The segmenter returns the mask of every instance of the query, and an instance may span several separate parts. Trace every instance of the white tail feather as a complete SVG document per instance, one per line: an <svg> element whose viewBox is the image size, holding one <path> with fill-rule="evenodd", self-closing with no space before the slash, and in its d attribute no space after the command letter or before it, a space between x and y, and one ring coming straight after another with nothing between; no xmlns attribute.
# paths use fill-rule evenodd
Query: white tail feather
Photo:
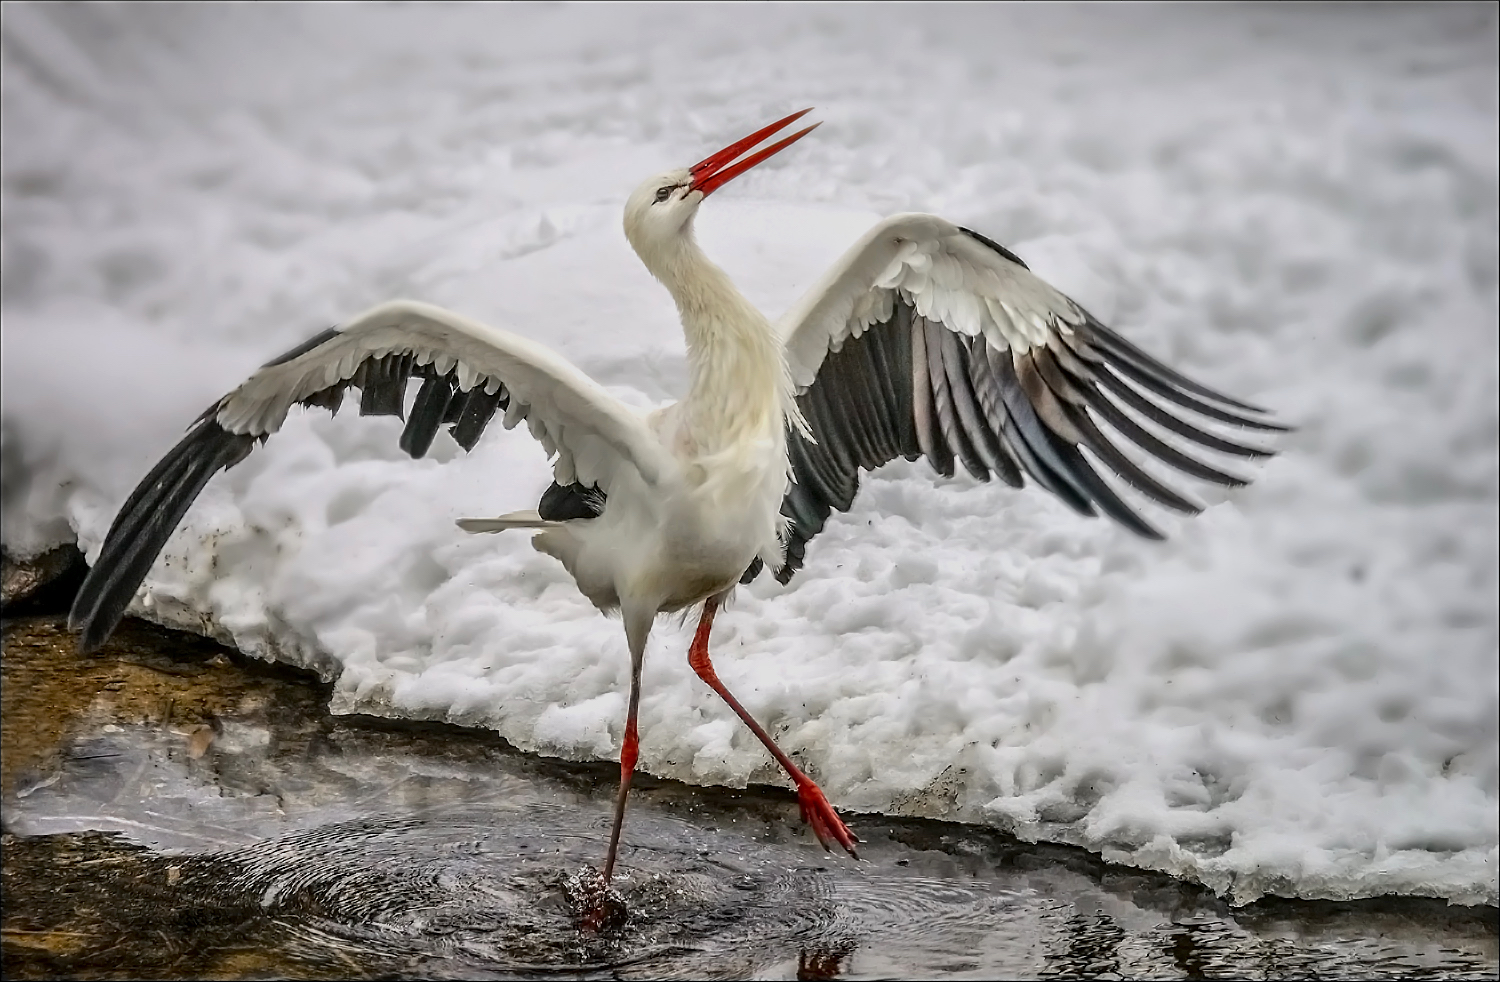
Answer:
<svg viewBox="0 0 1500 982"><path fill-rule="evenodd" d="M460 529L470 533L492 533L515 529L543 529L559 527L561 523L541 518L536 509L509 513L500 517L488 519L459 519L456 523Z"/></svg>

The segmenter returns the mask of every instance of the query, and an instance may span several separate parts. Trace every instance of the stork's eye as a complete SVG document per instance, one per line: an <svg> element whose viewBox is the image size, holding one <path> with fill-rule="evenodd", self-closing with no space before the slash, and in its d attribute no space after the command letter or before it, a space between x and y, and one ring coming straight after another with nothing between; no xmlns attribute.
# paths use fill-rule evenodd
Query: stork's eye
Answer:
<svg viewBox="0 0 1500 982"><path fill-rule="evenodd" d="M657 190L655 197L655 202L660 203L666 201L675 189L675 186L665 186Z"/></svg>

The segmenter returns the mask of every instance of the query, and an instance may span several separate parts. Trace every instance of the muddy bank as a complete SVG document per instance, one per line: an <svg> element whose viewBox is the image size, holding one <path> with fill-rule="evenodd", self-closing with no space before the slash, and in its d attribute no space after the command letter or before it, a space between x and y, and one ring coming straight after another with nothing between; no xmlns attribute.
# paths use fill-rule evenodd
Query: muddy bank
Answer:
<svg viewBox="0 0 1500 982"><path fill-rule="evenodd" d="M1497 912L1399 898L1347 904L1268 901L1233 910L1196 886L1102 862L1082 850L1028 844L985 830L934 822L853 815L862 862L826 856L799 822L793 795L775 788L698 789L642 777L632 802L620 882L633 914L622 930L598 936L577 932L562 884L567 875L602 856L616 771L611 764L575 765L517 753L492 733L327 714L327 687L306 673L249 661L201 639L131 621L97 657L77 657L57 615L7 620L3 660L4 964L6 977L575 977L854 978L877 977L1495 977Z"/></svg>

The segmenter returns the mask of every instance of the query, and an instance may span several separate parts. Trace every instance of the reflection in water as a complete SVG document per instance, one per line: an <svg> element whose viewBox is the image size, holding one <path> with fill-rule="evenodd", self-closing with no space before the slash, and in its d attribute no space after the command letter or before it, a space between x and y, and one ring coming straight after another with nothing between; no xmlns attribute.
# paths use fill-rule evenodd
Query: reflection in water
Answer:
<svg viewBox="0 0 1500 982"><path fill-rule="evenodd" d="M838 978L844 974L844 962L854 950L856 946L851 943L846 945L805 948L799 952L796 979L808 982L817 982Z"/></svg>
<svg viewBox="0 0 1500 982"><path fill-rule="evenodd" d="M1197 925L1185 925L1171 936L1170 952L1174 963L1187 979L1203 979L1209 977L1207 973L1207 965L1195 939Z"/></svg>
<svg viewBox="0 0 1500 982"><path fill-rule="evenodd" d="M696 789L642 779L617 882L630 916L614 931L581 932L567 887L568 876L600 857L608 829L615 767L562 764L516 753L486 733L326 716L319 687L279 670L255 670L189 652L163 658L160 637L138 626L125 634L150 650L125 649L74 670L70 646L51 645L46 623L21 639L6 625L6 767L5 976L516 978L1225 977L1494 977L1494 913L1451 911L1415 900L1383 905L1266 903L1233 912L1202 891L1158 875L1109 867L1079 850L1025 844L991 832L938 823L856 816L863 863L825 855L799 825L791 794ZM27 731L27 712L52 715Z"/></svg>
<svg viewBox="0 0 1500 982"><path fill-rule="evenodd" d="M1122 978L1120 951L1125 939L1125 932L1105 913L1088 915L1076 910L1070 914L1062 933L1065 943L1062 953L1047 958L1046 974L1054 976L1090 978Z"/></svg>

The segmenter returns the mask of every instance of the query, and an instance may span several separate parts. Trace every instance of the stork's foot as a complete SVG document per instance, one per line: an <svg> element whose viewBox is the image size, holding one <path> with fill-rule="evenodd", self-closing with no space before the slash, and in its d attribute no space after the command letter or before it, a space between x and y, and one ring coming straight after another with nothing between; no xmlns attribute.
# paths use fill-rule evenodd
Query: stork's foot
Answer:
<svg viewBox="0 0 1500 982"><path fill-rule="evenodd" d="M857 859L856 844L859 840L839 817L819 787L810 780L805 780L798 783L797 791L802 818L812 829L823 847L831 851L832 843L837 843L853 857Z"/></svg>
<svg viewBox="0 0 1500 982"><path fill-rule="evenodd" d="M610 886L601 873L592 866L586 865L565 879L563 886L566 898L578 919L579 928L588 933L601 933L611 931L623 925L628 918L628 908L621 894Z"/></svg>

